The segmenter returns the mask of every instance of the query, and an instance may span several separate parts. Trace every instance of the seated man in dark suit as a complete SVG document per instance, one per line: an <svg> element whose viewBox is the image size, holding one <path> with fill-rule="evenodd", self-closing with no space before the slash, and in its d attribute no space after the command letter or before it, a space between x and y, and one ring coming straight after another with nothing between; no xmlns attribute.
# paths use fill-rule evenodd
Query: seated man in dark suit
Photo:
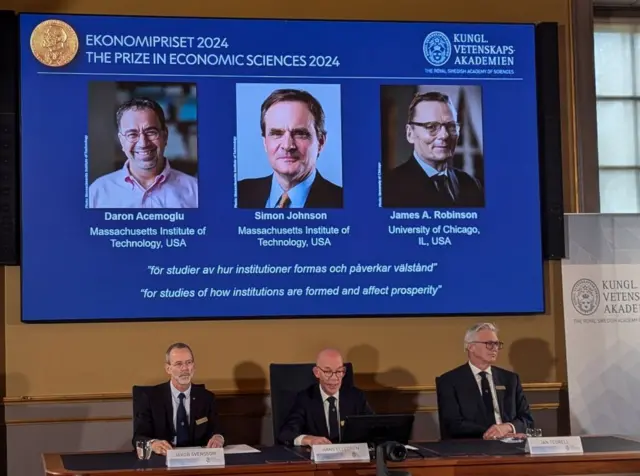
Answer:
<svg viewBox="0 0 640 476"><path fill-rule="evenodd" d="M188 345L181 343L175 343L167 350L165 358L165 370L171 376L168 382L153 387L142 396L142 401L134 402L134 433L132 442L135 448L136 441L149 441L153 452L157 454L166 454L166 451L175 447L191 447L195 446L220 447L224 446L224 439L220 432L219 424L214 394L206 389L204 385L192 383L195 367L194 355Z"/></svg>
<svg viewBox="0 0 640 476"><path fill-rule="evenodd" d="M452 166L452 162L460 134L460 126L457 120L457 113L449 97L439 92L416 93L409 107L406 128L406 139L413 147L413 153L405 162L393 169L383 171L382 184L382 207L413 208L447 208L483 207L485 203L484 192L478 180L465 172Z"/></svg>
<svg viewBox="0 0 640 476"><path fill-rule="evenodd" d="M442 375L437 383L438 401L441 427L444 438L473 438L496 439L510 434L523 433L534 424L530 409L517 374L492 365L504 344L498 340L496 327L488 322L473 326L466 332L464 343L469 359L467 363Z"/></svg>
<svg viewBox="0 0 640 476"><path fill-rule="evenodd" d="M361 390L351 386L342 386L342 380L346 372L341 354L335 349L325 349L319 353L313 371L319 382L300 392L297 396L293 407L279 432L277 440L280 444L302 446L336 443L340 442L341 420L350 415L374 414Z"/></svg>
<svg viewBox="0 0 640 476"><path fill-rule="evenodd" d="M275 90L262 104L260 125L266 154L273 173L265 177L245 179L238 182L238 208L343 208L343 188L325 179L316 168L317 161L326 142L325 115L322 107L318 100L306 91L294 89Z"/></svg>

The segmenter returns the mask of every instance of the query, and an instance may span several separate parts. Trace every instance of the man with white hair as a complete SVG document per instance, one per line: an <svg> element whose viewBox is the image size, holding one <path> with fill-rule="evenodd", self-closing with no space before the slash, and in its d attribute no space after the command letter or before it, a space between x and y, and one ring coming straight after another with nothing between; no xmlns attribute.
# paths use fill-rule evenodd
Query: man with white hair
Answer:
<svg viewBox="0 0 640 476"><path fill-rule="evenodd" d="M519 376L515 373L492 365L497 360L498 352L505 345L498 340L496 327L490 323L481 323L473 326L465 333L464 346L468 356L468 362L436 378L437 395L442 439L457 438L472 438L499 439L511 434L523 433L534 424L528 403L523 391Z"/></svg>

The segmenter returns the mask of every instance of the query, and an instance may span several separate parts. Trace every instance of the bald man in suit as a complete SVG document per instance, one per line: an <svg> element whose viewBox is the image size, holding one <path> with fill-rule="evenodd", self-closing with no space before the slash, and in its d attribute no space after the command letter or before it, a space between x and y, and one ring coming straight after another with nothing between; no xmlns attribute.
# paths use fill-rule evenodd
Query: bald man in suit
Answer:
<svg viewBox="0 0 640 476"><path fill-rule="evenodd" d="M373 413L364 393L356 387L343 385L343 379L346 373L346 369L340 352L334 349L324 349L318 354L315 366L313 370L317 383L300 392L297 396L293 407L280 430L277 440L280 444L300 446L309 446L321 444L339 443L341 438L341 422L346 417L352 415L368 415Z"/></svg>

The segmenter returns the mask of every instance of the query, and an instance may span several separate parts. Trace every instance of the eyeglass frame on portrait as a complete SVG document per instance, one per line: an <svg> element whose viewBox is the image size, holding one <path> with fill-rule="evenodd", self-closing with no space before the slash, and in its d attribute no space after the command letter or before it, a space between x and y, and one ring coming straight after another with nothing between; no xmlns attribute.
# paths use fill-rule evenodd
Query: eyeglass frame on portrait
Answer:
<svg viewBox="0 0 640 476"><path fill-rule="evenodd" d="M154 127L141 131L143 132L135 131L131 131L119 132L118 134L122 136L130 143L137 143L141 138L144 135L146 139L153 142L158 139L162 135L162 131Z"/></svg>
<svg viewBox="0 0 640 476"><path fill-rule="evenodd" d="M458 122L452 121L444 123L438 121L420 122L411 121L407 124L415 126L419 126L425 129L430 135L434 136L438 134L443 127L446 129L448 134L451 135L459 136L462 124ZM434 128L434 130L430 130L430 128Z"/></svg>

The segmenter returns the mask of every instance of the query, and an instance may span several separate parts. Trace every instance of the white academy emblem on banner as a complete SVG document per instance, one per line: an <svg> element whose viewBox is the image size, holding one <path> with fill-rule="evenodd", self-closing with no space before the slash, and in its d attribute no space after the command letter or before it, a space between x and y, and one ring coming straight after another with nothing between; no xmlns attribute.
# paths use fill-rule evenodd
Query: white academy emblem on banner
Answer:
<svg viewBox="0 0 640 476"><path fill-rule="evenodd" d="M570 417L572 435L603 434L637 435L638 431L637 415L640 390L640 216L592 215L567 215L569 245L568 258L562 262L562 275Z"/></svg>

